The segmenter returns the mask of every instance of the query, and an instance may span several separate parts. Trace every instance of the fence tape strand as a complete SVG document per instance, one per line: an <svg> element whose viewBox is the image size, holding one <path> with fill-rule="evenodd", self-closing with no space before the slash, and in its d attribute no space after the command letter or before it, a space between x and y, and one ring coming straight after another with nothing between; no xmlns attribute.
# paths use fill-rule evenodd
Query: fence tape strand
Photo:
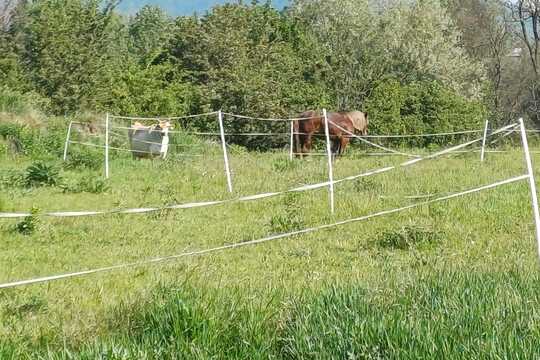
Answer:
<svg viewBox="0 0 540 360"><path fill-rule="evenodd" d="M158 263L191 256L199 256L211 253L243 247L250 246L290 237L314 232L332 228L356 222L364 221L373 218L396 213L432 203L439 202L466 195L527 179L531 176L527 174L504 180L491 184L444 196L429 200L416 203L399 208L387 210L359 217L344 220L330 224L326 224L318 226L281 234L274 235L254 240L230 244L212 248L188 252L180 254L154 258L130 263L126 263L112 266L69 273L36 278L11 282L0 284L0 289L11 288L63 279L76 277L98 273Z"/></svg>
<svg viewBox="0 0 540 360"><path fill-rule="evenodd" d="M370 145L378 148L385 151L405 156L418 158L420 157L419 155L411 154L406 153L394 150L383 146L372 142L354 134L354 133L347 130L342 127L331 121L328 122L330 123L346 133L349 137L356 138Z"/></svg>
<svg viewBox="0 0 540 360"><path fill-rule="evenodd" d="M244 202L277 196L293 192L302 192L326 187L330 185L329 181L319 183L306 185L282 191L250 195L232 199L179 204L157 207L152 207L95 211L73 211L51 212L40 214L41 216L56 217L77 217L111 214L138 214L175 209L186 209L200 207L219 205L237 202ZM449 148L427 156L413 159L396 165L377 169L343 178L332 182L338 184L347 181L351 181L360 178L374 175L394 170L400 167L408 167L421 161L434 158L460 149L482 140L484 138L480 138ZM31 213L6 213L0 213L0 218L22 218L31 216ZM490 133L490 137L504 131L517 125L515 123Z"/></svg>
<svg viewBox="0 0 540 360"><path fill-rule="evenodd" d="M110 115L111 120L112 119L136 120L143 120L141 121L150 120L156 121L165 120L177 120L193 118L208 116L217 114L217 112L211 112L207 113L197 114L181 116L169 117L164 116L156 117L134 117L126 116L114 115Z"/></svg>

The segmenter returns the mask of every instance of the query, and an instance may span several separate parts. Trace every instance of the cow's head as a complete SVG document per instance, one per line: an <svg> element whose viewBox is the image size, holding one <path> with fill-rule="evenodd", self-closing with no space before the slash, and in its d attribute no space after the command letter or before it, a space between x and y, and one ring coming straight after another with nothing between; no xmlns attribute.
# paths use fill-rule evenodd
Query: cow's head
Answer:
<svg viewBox="0 0 540 360"><path fill-rule="evenodd" d="M160 120L158 124L156 125L156 129L163 131L164 130L170 130L174 129L170 122L171 121L165 120Z"/></svg>

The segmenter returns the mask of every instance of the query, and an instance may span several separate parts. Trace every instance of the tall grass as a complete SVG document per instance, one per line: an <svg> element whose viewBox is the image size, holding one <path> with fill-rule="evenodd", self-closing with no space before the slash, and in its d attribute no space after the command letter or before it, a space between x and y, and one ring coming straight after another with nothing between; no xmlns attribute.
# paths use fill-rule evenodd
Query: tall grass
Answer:
<svg viewBox="0 0 540 360"><path fill-rule="evenodd" d="M536 306L540 299L538 293L540 284L537 276L525 276L515 273L499 274L438 271L430 274L424 274L405 283L393 283L390 287L376 291L351 286L345 287L333 287L320 293L295 302L295 307L285 325L285 337L280 341L287 358L355 358L378 359L461 358L489 359L498 358L536 358L540 356L539 323L540 312Z"/></svg>
<svg viewBox="0 0 540 360"><path fill-rule="evenodd" d="M174 359L178 358L195 359L384 359L463 358L487 359L500 358L537 358L540 354L540 294L540 279L535 275L529 276L511 272L504 274L449 272L436 271L432 273L420 272L405 281L392 278L373 288L350 284L334 285L327 284L318 289L287 296L279 289L272 289L272 297L261 294L246 295L245 289L238 287L207 291L184 284L180 287L161 286L154 289L151 299L132 308L120 305L108 320L109 334L94 340L84 341L76 346L65 346L54 350L37 348L26 354L57 359ZM8 345L4 350L4 355L10 356L18 352Z"/></svg>
<svg viewBox="0 0 540 360"><path fill-rule="evenodd" d="M106 359L226 359L349 358L353 359L452 358L536 358L540 349L538 329L539 285L533 225L527 183L516 183L485 192L417 208L402 213L252 247L149 266L14 289L0 291L0 358ZM406 196L460 191L525 173L521 149L509 147L510 153L490 154L482 165L476 153L443 158L336 186L336 215L329 214L327 189L222 206L138 215L112 215L81 218L40 218L32 232L12 231L21 221L5 220L0 221L0 282L64 273L219 246L399 207L416 201ZM37 158L49 165L59 161L62 145L58 140L45 160L41 154L0 157L0 206L3 211L93 210L151 206L218 199L285 189L327 180L325 158L288 161L286 153L255 153L236 149L230 153L235 194L228 194L221 156L183 157L178 152L167 161L139 161L121 153L111 158L111 179L102 183L102 169L96 165L103 151L83 153L60 170L62 182L55 186L29 187L14 183ZM396 163L402 159L367 157L360 154L335 161L335 179ZM189 139L178 139L178 143L196 143L219 155L220 146ZM39 134L47 134L48 129L39 129Z"/></svg>

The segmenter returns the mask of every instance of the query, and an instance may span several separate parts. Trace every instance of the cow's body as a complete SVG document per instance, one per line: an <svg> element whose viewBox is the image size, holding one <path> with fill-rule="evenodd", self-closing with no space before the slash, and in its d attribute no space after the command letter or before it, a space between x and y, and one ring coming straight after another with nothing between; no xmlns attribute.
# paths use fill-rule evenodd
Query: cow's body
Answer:
<svg viewBox="0 0 540 360"><path fill-rule="evenodd" d="M134 123L128 131L128 135L132 154L134 158L150 158L160 156L165 159L167 153L169 140L168 133L170 126L169 122L161 122L157 125L145 126L139 123Z"/></svg>

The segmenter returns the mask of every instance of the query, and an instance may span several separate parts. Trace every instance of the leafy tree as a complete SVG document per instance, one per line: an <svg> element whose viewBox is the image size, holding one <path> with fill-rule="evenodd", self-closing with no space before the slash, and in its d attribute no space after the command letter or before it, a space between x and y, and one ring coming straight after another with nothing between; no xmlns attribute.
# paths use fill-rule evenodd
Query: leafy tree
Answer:
<svg viewBox="0 0 540 360"><path fill-rule="evenodd" d="M158 115L175 116L197 112L200 107L200 98L197 90L192 84L183 81L176 68L169 63L160 64L146 67L142 67L137 63L132 63L123 69L116 77L110 93L110 100L106 107L111 111L121 114L154 116Z"/></svg>
<svg viewBox="0 0 540 360"><path fill-rule="evenodd" d="M488 112L482 102L475 100L469 100L458 94L452 89L445 87L436 81L416 81L406 85L395 79L386 79L377 83L370 97L365 103L365 107L373 120L370 123L373 133L390 134L432 133L480 128L484 122ZM412 145L422 146L439 141L447 144L450 138L409 138L400 141L405 141Z"/></svg>
<svg viewBox="0 0 540 360"><path fill-rule="evenodd" d="M161 8L147 5L142 8L129 23L130 50L143 65L149 65L155 63L162 56L171 36L173 22Z"/></svg>
<svg viewBox="0 0 540 360"><path fill-rule="evenodd" d="M28 86L18 53L16 22L16 17L23 17L24 1L6 0L0 7L0 52L3 56L0 56L0 82L4 87L8 87L13 90L28 90Z"/></svg>
<svg viewBox="0 0 540 360"><path fill-rule="evenodd" d="M317 51L311 52L310 39L302 36L300 24L295 23L268 5L229 5L215 7L211 12L200 19L186 18L179 20L170 52L179 66L191 69L190 75L201 88L208 107L237 113L267 116L290 116L309 107L318 107L330 101L322 84L317 78ZM270 131L283 132L288 129L286 124L276 124L242 121L229 122L228 127L235 132L258 131ZM255 138L237 138L232 140L254 147L268 146L270 138L263 139Z"/></svg>
<svg viewBox="0 0 540 360"><path fill-rule="evenodd" d="M461 43L471 57L484 64L487 71L489 82L487 89L485 101L490 107L493 120L507 122L511 117L515 118L515 113L514 105L519 97L521 82L519 73L516 68L516 61L508 56L517 45L509 22L510 14L501 1L469 0L445 0L448 11L455 24L462 34Z"/></svg>
<svg viewBox="0 0 540 360"><path fill-rule="evenodd" d="M55 112L71 112L82 108L95 109L98 103L96 99L102 84L113 70L111 68L114 64L113 57L122 58L116 51L117 36L122 32L122 27L113 11L115 4L112 0L104 3L100 0L44 0L31 3L28 7L26 21L22 26L24 51L22 56L28 73L37 91L44 96L50 98Z"/></svg>
<svg viewBox="0 0 540 360"><path fill-rule="evenodd" d="M318 0L314 1L296 0L293 4L292 11L295 16L304 20L324 45L331 70L325 80L334 90L338 107L345 109L360 108L364 99L368 97L375 83L386 76L397 78L404 83L427 80L436 80L464 95L478 98L481 94L484 76L482 67L476 62L471 60L459 43L460 34L453 26L443 7L437 1L423 0L407 2L391 2L377 7L371 6L367 0Z"/></svg>
<svg viewBox="0 0 540 360"><path fill-rule="evenodd" d="M524 89L527 93L527 98L523 101L521 107L522 111L530 115L533 121L538 125L540 124L540 0L516 0L514 1L506 1L506 5L511 12L513 22L519 24L517 28L514 28L514 33L520 41L521 46L525 48L522 55L526 60L529 66L521 70L528 70Z"/></svg>

